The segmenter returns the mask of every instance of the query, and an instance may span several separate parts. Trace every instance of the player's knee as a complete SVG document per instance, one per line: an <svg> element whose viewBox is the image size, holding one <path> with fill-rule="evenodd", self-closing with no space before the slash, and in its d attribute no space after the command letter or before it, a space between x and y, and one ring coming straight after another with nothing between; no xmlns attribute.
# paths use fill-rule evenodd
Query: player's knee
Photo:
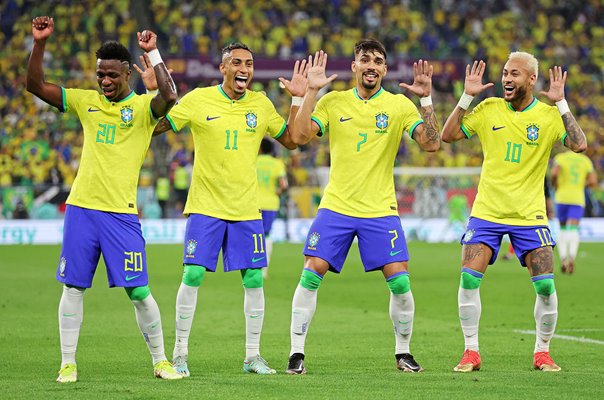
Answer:
<svg viewBox="0 0 604 400"><path fill-rule="evenodd" d="M184 267L182 282L183 283L188 286L195 287L199 287L201 284L205 275L206 271L205 267L197 265L187 264Z"/></svg>
<svg viewBox="0 0 604 400"><path fill-rule="evenodd" d="M300 285L305 288L309 290L314 291L318 290L323 278L320 274L312 270L305 268L302 273L300 281Z"/></svg>
<svg viewBox="0 0 604 400"><path fill-rule="evenodd" d="M394 294L402 294L406 293L410 291L410 279L408 273L401 273L400 275L392 276L387 279L387 284L390 290Z"/></svg>
<svg viewBox="0 0 604 400"><path fill-rule="evenodd" d="M260 269L245 269L241 271L242 277L243 287L250 289L255 288L259 288L263 287L263 283L262 270Z"/></svg>
<svg viewBox="0 0 604 400"><path fill-rule="evenodd" d="M460 283L460 287L464 289L479 289L483 276L483 274L477 271L472 270L468 268L462 268Z"/></svg>
<svg viewBox="0 0 604 400"><path fill-rule="evenodd" d="M148 297L151 294L149 286L145 285L147 286L133 287L126 287L125 289L129 297L132 301L141 301Z"/></svg>
<svg viewBox="0 0 604 400"><path fill-rule="evenodd" d="M539 277L533 277L533 285L537 294L543 296L548 296L552 295L555 291L555 287L554 282L553 275L549 275L547 275L552 277L550 277L534 280Z"/></svg>

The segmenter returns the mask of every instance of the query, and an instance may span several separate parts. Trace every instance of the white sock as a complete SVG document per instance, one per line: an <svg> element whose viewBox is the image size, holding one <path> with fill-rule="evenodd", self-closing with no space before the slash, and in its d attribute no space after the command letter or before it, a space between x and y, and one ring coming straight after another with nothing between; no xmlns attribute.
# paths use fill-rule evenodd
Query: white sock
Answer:
<svg viewBox="0 0 604 400"><path fill-rule="evenodd" d="M244 312L246 324L246 341L245 345L246 349L246 360L250 360L260 354L260 338L263 324L265 303L264 300L264 293L263 288L244 288Z"/></svg>
<svg viewBox="0 0 604 400"><path fill-rule="evenodd" d="M410 353L410 341L412 334L414 311L414 299L411 290L403 294L396 294L390 293L390 298L389 311L391 319L393 323L395 334L395 354Z"/></svg>
<svg viewBox="0 0 604 400"><path fill-rule="evenodd" d="M577 255L580 241L579 233L577 229L572 229L567 232L568 242L569 254L568 254L571 260L575 260Z"/></svg>
<svg viewBox="0 0 604 400"><path fill-rule="evenodd" d="M536 339L534 352L549 352L549 343L554 334L557 320L558 313L557 308L558 304L557 293L555 292L548 296L537 295L535 305L534 313L536 324Z"/></svg>
<svg viewBox="0 0 604 400"><path fill-rule="evenodd" d="M557 246L560 258L563 263L567 258L569 254L568 245L569 245L568 240L568 231L564 229L561 229L559 233L557 244Z"/></svg>
<svg viewBox="0 0 604 400"><path fill-rule="evenodd" d="M465 348L470 350L479 351L478 336L478 330L481 313L481 303L479 289L465 289L460 286L458 293L459 318L464 336Z"/></svg>
<svg viewBox="0 0 604 400"><path fill-rule="evenodd" d="M163 334L160 313L158 306L152 295L150 294L143 300L132 300L135 310L136 320L147 344L153 360L154 365L158 362L167 360L164 350Z"/></svg>
<svg viewBox="0 0 604 400"><path fill-rule="evenodd" d="M76 353L80 330L83 319L83 297L85 289L64 286L58 310L59 327L60 335L60 342L62 357L61 367L69 363L76 364Z"/></svg>
<svg viewBox="0 0 604 400"><path fill-rule="evenodd" d="M309 290L298 284L298 285L295 291L292 303L292 317L290 330L291 344L290 356L295 353L300 353L304 354L305 341L309 326L316 310L317 298L317 294L318 290Z"/></svg>
<svg viewBox="0 0 604 400"><path fill-rule="evenodd" d="M181 283L178 292L176 300L176 339L173 353L173 357L182 356L188 356L188 341L196 308L197 299L197 295L199 287L194 287Z"/></svg>
<svg viewBox="0 0 604 400"><path fill-rule="evenodd" d="M265 240L266 250L267 264L270 263L270 260L272 252L273 247L273 243L271 239L267 237Z"/></svg>

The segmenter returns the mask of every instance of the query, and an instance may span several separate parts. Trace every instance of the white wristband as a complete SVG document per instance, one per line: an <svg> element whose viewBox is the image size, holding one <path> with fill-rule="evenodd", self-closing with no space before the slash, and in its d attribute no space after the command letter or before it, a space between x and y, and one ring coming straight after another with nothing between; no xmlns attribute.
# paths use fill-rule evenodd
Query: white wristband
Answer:
<svg viewBox="0 0 604 400"><path fill-rule="evenodd" d="M159 90L158 89L152 90L146 89L146 93L151 95L155 95L154 96L158 94L159 92Z"/></svg>
<svg viewBox="0 0 604 400"><path fill-rule="evenodd" d="M570 112L570 110L567 101L564 99L561 100L555 103L559 111L560 115L563 115L569 112Z"/></svg>
<svg viewBox="0 0 604 400"><path fill-rule="evenodd" d="M146 54L148 55L152 65L154 67L157 65L164 62L160 54L158 49L155 49L151 51Z"/></svg>
<svg viewBox="0 0 604 400"><path fill-rule="evenodd" d="M291 105L294 106L301 106L304 98L302 97L297 96L293 96L292 98Z"/></svg>
<svg viewBox="0 0 604 400"><path fill-rule="evenodd" d="M425 107L433 105L431 95L428 96L420 98L420 103L421 107Z"/></svg>
<svg viewBox="0 0 604 400"><path fill-rule="evenodd" d="M464 92L461 97L457 105L458 106L463 109L466 110L468 109L474 97L475 96L468 95L468 94Z"/></svg>

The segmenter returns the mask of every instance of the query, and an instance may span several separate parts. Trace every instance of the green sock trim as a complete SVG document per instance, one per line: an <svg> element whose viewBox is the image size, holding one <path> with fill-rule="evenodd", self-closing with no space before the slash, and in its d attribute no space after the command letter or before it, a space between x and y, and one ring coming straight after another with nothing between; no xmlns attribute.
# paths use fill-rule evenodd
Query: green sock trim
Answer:
<svg viewBox="0 0 604 400"><path fill-rule="evenodd" d="M568 225L566 230L571 231L577 231L579 230L579 226L577 225Z"/></svg>
<svg viewBox="0 0 604 400"><path fill-rule="evenodd" d="M538 280L533 282L533 285L537 294L544 296L549 296L555 292L554 278L547 278L549 279L544 279Z"/></svg>
<svg viewBox="0 0 604 400"><path fill-rule="evenodd" d="M460 284L461 288L466 289L478 289L480 286L482 279L464 271L461 274Z"/></svg>
<svg viewBox="0 0 604 400"><path fill-rule="evenodd" d="M394 294L402 294L406 293L410 291L410 280L409 275L405 274L403 275L399 275L392 279L387 281L387 284L390 290Z"/></svg>
<svg viewBox="0 0 604 400"><path fill-rule="evenodd" d="M182 281L185 285L193 287L199 287L201 284L205 275L206 271L205 267L199 265L185 264L183 274Z"/></svg>
<svg viewBox="0 0 604 400"><path fill-rule="evenodd" d="M127 294L132 301L141 301L148 297L151 294L150 289L148 285L144 286L136 287L126 287L125 289Z"/></svg>
<svg viewBox="0 0 604 400"><path fill-rule="evenodd" d="M263 288L263 283L262 270L259 268L256 269L245 269L241 270L242 280L244 288Z"/></svg>
<svg viewBox="0 0 604 400"><path fill-rule="evenodd" d="M312 291L316 291L319 287L323 279L315 272L305 269L304 269L302 273L300 281L300 285L305 288Z"/></svg>

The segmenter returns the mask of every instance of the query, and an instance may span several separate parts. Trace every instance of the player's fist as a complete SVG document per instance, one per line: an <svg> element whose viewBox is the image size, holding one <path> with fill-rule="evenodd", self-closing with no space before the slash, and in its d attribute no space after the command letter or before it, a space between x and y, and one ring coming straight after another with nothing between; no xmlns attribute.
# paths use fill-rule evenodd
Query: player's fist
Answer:
<svg viewBox="0 0 604 400"><path fill-rule="evenodd" d="M145 30L142 32L137 32L138 43L142 50L148 52L157 49L157 35L153 32L149 30Z"/></svg>
<svg viewBox="0 0 604 400"><path fill-rule="evenodd" d="M42 41L47 39L52 33L54 29L54 22L53 18L46 16L42 16L32 19L32 30L33 36L35 41Z"/></svg>

